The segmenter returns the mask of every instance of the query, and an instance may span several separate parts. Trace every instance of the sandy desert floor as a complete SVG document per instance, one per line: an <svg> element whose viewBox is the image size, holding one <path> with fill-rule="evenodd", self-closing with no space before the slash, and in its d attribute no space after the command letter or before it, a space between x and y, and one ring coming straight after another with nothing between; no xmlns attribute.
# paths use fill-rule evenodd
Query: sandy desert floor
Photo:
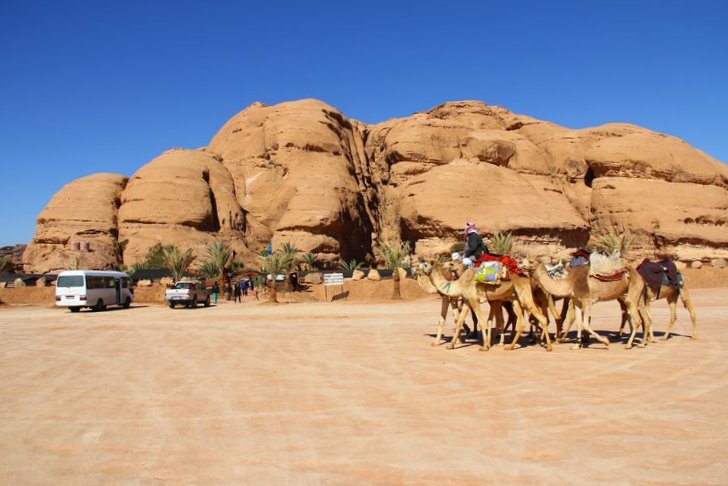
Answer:
<svg viewBox="0 0 728 486"><path fill-rule="evenodd" d="M453 351L431 346L440 301L434 298L398 303L225 304L192 310L139 305L127 310L74 314L58 309L28 306L0 309L0 484L232 484L460 484L727 484L728 472L728 288L693 290L700 340L690 340L688 314L680 308L675 338L640 349L626 350L615 340L608 350L598 343L578 352L561 343L551 354L533 345L507 352L499 348L484 353L471 343ZM596 305L593 326L605 334L617 330L618 308L614 302ZM667 306L653 306L658 336L667 324Z"/></svg>

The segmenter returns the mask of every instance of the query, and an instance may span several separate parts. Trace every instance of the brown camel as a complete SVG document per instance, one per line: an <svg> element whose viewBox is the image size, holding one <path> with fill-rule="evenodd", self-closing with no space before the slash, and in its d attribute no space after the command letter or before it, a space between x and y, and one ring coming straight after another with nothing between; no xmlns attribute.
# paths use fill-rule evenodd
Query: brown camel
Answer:
<svg viewBox="0 0 728 486"><path fill-rule="evenodd" d="M662 299L666 299L670 310L670 320L666 331L661 340L667 340L676 321L677 317L677 302L679 298L682 302L684 307L688 312L690 316L692 324L692 339L697 339L696 322L696 315L688 290L683 283L682 287L677 288L667 285L662 285L657 293L648 286L640 276L641 285L643 286L643 294L644 298L640 306L640 311L649 331L650 340L654 342L654 337L652 325L652 317L649 306L650 302ZM621 336L626 320L624 316L619 330L619 335Z"/></svg>
<svg viewBox="0 0 728 486"><path fill-rule="evenodd" d="M523 331L524 321L523 312L524 308L537 318L542 327L542 336L545 340L547 351L552 349L547 327L548 322L534 302L529 278L513 275L510 281L505 281L500 284L488 284L480 283L475 280L476 269L472 268L464 271L458 279L453 281L447 279L443 269L438 262L430 267L429 276L431 282L441 294L450 297L461 297L465 306L473 309L479 322L483 322L480 306L481 300L487 300L491 305L491 311L487 322L481 329L483 340L482 350L488 350L491 343L490 330L493 316L502 321L502 314L500 305L505 302L511 302L517 319L515 335L510 345L505 348L512 351ZM456 324L456 336L458 335L466 313L461 312ZM452 350L453 343L447 347Z"/></svg>
<svg viewBox="0 0 728 486"><path fill-rule="evenodd" d="M567 276L562 279L554 279L549 276L543 264L539 264L533 272L533 276L538 285L547 293L556 297L569 297L573 299L575 306L582 310L581 320L577 320L578 338L577 349L581 347L581 337L583 328L600 342L608 346L608 339L596 333L590 326L590 319L591 307L594 303L603 301L618 300L622 301L626 307L633 329L626 347L631 349L638 325L633 321L643 324L643 339L640 346L645 346L646 333L643 322L640 318L638 311L642 288L639 276L632 266L627 266L626 271L619 280L606 282L589 275L589 265L584 265L571 268Z"/></svg>

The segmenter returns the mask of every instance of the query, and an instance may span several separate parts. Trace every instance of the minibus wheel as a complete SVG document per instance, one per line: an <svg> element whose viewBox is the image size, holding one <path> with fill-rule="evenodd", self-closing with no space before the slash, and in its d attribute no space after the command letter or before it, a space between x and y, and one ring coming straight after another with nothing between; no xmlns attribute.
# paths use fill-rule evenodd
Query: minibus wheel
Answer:
<svg viewBox="0 0 728 486"><path fill-rule="evenodd" d="M102 299L99 299L94 307L94 311L103 311L105 308L105 306Z"/></svg>
<svg viewBox="0 0 728 486"><path fill-rule="evenodd" d="M123 305L124 308L129 308L131 304L131 299L128 297L127 297Z"/></svg>
<svg viewBox="0 0 728 486"><path fill-rule="evenodd" d="M74 306L76 307L71 307L69 308L71 312L79 312L81 309L81 307L80 307Z"/></svg>

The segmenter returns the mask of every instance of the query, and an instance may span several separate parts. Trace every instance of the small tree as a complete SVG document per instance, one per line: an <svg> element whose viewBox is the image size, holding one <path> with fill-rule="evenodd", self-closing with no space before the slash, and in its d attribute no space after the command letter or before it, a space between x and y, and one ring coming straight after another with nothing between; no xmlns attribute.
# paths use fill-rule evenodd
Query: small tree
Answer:
<svg viewBox="0 0 728 486"><path fill-rule="evenodd" d="M193 254L191 249L181 252L176 246L171 248L166 248L163 250L164 262L164 268L169 269L172 274L173 280L176 282L182 279L196 257Z"/></svg>
<svg viewBox="0 0 728 486"><path fill-rule="evenodd" d="M261 264L261 271L272 276L270 286L271 301L277 304L277 291L275 278L277 274L284 273L290 268L293 263L293 255L278 250L269 255L259 255L258 259Z"/></svg>
<svg viewBox="0 0 728 486"><path fill-rule="evenodd" d="M491 248L496 254L505 255L510 254L513 246L512 232L505 233L499 232L494 234L491 241Z"/></svg>
<svg viewBox="0 0 728 486"><path fill-rule="evenodd" d="M383 242L383 243L374 248L375 255L384 262L385 267L393 270L393 299L401 299L400 284L400 277L398 269L405 267L406 258L410 253L408 245L404 242L398 243Z"/></svg>

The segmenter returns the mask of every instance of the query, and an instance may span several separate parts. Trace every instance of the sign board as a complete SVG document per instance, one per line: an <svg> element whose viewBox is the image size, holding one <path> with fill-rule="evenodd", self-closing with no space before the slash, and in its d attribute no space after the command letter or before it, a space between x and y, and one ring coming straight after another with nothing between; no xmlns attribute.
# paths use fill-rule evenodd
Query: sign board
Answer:
<svg viewBox="0 0 728 486"><path fill-rule="evenodd" d="M338 285L343 285L344 279L343 273L330 273L326 274L323 274L323 282L325 286Z"/></svg>

